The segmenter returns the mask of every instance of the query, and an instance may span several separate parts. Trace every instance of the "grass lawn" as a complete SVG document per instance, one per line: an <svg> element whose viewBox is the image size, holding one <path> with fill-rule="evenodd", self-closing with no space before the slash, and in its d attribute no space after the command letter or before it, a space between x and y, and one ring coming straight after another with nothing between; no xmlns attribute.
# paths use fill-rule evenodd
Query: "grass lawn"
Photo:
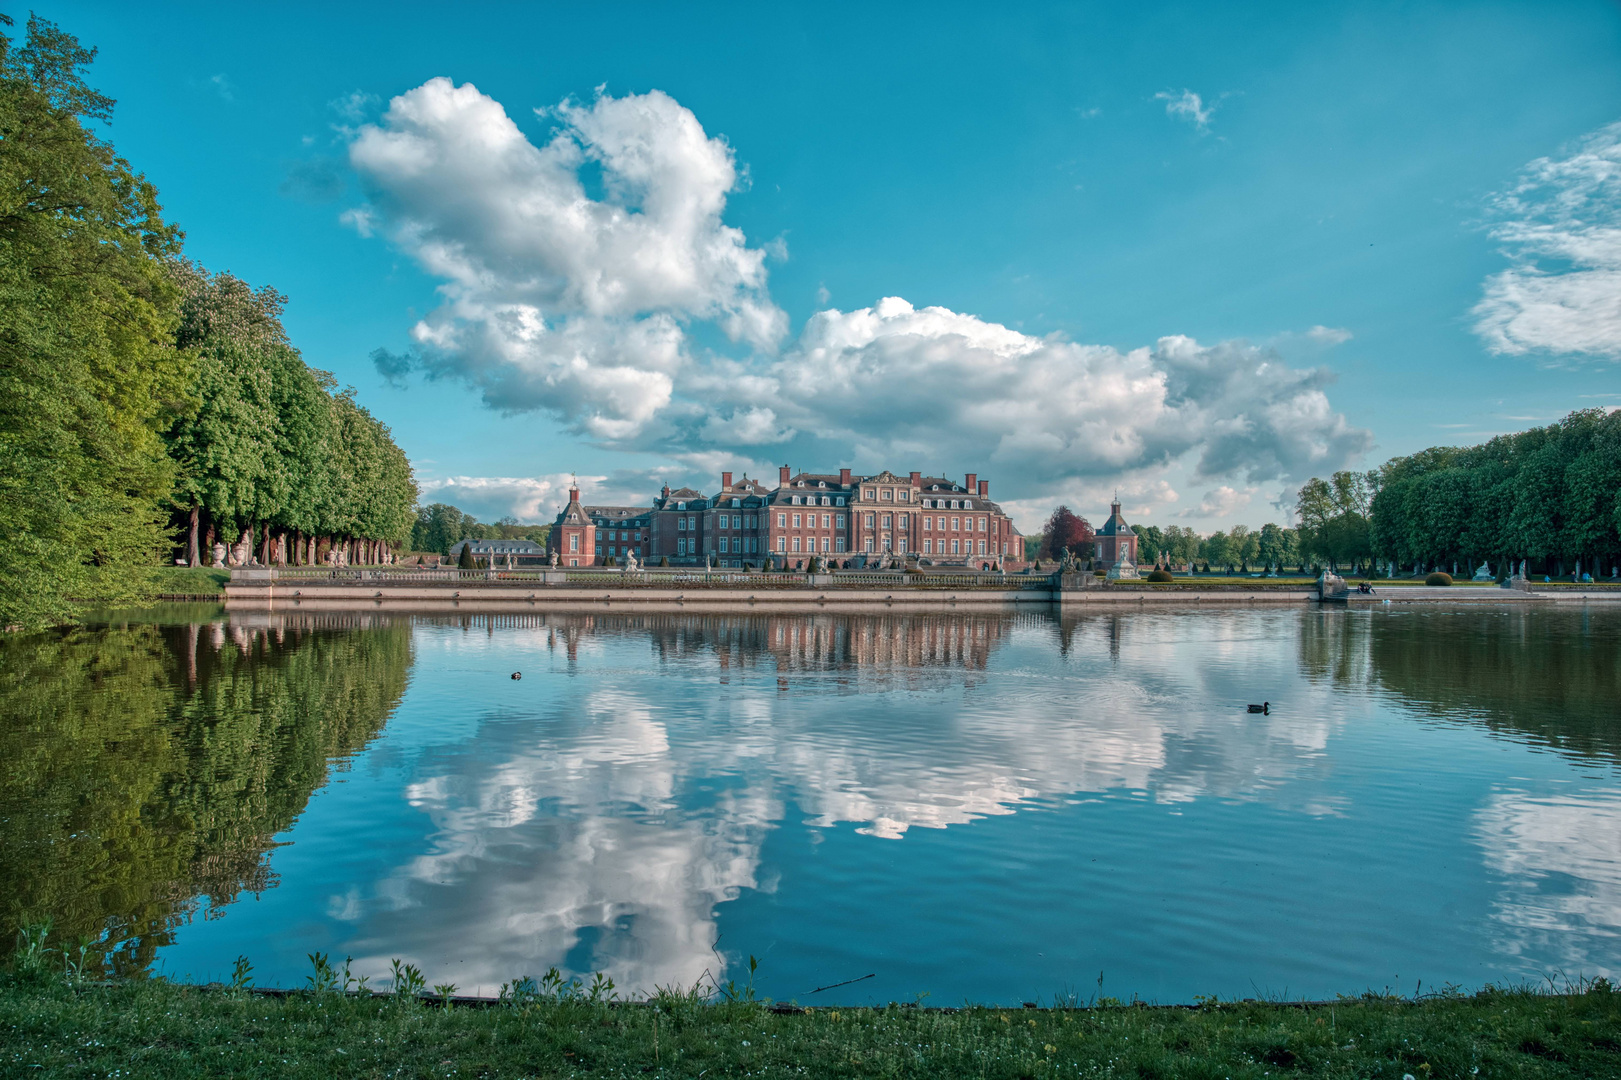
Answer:
<svg viewBox="0 0 1621 1080"><path fill-rule="evenodd" d="M166 566L157 568L157 591L162 595L213 596L223 596L224 588L230 577L230 570L205 567Z"/></svg>
<svg viewBox="0 0 1621 1080"><path fill-rule="evenodd" d="M677 993L632 1005L549 998L485 1007L432 1007L417 999L311 992L280 998L152 981L73 988L59 978L24 981L0 975L0 1077L199 1077L977 1077L994 1078L1101 1076L1242 1080L1291 1076L1433 1080L1501 1078L1601 1078L1621 1076L1621 995L1602 983L1570 995L1494 990L1413 1001L1373 996L1318 1005L1249 1002L1186 1008L1007 1009L819 1008L791 1011L758 1003L710 1002Z"/></svg>

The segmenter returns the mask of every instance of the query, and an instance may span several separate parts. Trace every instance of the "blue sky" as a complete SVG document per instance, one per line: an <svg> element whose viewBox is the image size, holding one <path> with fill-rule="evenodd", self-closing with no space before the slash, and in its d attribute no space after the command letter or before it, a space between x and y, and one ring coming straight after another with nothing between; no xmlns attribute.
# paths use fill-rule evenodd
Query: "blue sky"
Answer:
<svg viewBox="0 0 1621 1080"><path fill-rule="evenodd" d="M597 501L644 501L664 480L714 488L720 469L770 475L775 466L978 472L1030 528L1060 499L1096 519L1117 487L1134 519L1211 528L1281 519L1278 500L1307 476L1547 421L1621 398L1621 9L1611 3L1157 6L816 5L318 6L43 4L37 11L100 49L93 80L119 101L110 137L156 184L194 259L288 294L287 325L308 360L354 386L410 453L426 493L480 513L549 520L572 472Z"/></svg>

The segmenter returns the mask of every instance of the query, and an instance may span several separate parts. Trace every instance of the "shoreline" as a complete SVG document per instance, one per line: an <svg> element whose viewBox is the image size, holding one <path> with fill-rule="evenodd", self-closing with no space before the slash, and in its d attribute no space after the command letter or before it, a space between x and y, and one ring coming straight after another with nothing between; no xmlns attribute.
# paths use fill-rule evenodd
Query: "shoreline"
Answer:
<svg viewBox="0 0 1621 1080"><path fill-rule="evenodd" d="M22 1075L101 1075L347 1077L430 1074L499 1077L637 1075L691 1078L728 1075L875 1077L991 1076L1003 1078L1088 1075L1260 1077L1280 1074L1403 1077L1539 1076L1557 1080L1616 1075L1621 1068L1621 996L1602 980L1546 990L1489 987L1409 998L1373 992L1322 1002L1199 999L1193 1006L1112 1001L946 1007L781 1003L755 998L750 986L662 991L645 1000L617 1003L575 987L564 994L530 992L533 982L503 1000L361 994L331 988L270 992L144 980L107 984L69 980L59 973L0 978L0 1028L7 1031L8 1064Z"/></svg>
<svg viewBox="0 0 1621 1080"><path fill-rule="evenodd" d="M855 575L629 574L605 572L405 572L382 570L292 572L256 569L234 571L221 596L227 610L384 611L419 612L635 609L649 611L1009 611L1059 609L1319 603L1328 606L1364 607L1400 604L1493 605L1511 606L1621 603L1621 588L1562 585L1538 591L1477 585L1432 586L1401 584L1375 586L1375 593L1322 598L1314 586L1291 582L1235 581L1180 581L1162 584L1101 582L1081 573L1036 577L989 575Z"/></svg>

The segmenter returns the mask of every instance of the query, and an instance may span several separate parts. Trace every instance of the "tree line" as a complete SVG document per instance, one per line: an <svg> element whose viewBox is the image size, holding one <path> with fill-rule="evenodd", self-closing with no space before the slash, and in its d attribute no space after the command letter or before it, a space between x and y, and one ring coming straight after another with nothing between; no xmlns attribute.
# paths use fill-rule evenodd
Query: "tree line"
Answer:
<svg viewBox="0 0 1621 1080"><path fill-rule="evenodd" d="M1533 571L1551 575L1614 572L1621 561L1621 413L1592 409L1573 412L1555 424L1497 437L1476 446L1432 448L1392 460L1367 473L1337 473L1327 481L1314 478L1300 490L1297 506L1307 548L1333 565L1392 564L1415 572L1487 564L1499 578L1522 560Z"/></svg>
<svg viewBox="0 0 1621 1080"><path fill-rule="evenodd" d="M408 463L389 432L328 375L305 366L280 324L282 297L184 261L181 229L164 218L157 191L91 127L110 118L114 102L85 83L84 71L96 54L48 21L30 16L25 42L17 43L0 14L0 627L30 627L71 620L81 600L127 604L151 595L155 565L176 554L199 563L212 537L263 561L318 562L335 549L352 559L374 558L409 536L416 490Z"/></svg>
<svg viewBox="0 0 1621 1080"><path fill-rule="evenodd" d="M484 540L491 539L512 540L525 539L544 545L550 533L550 525L521 524L515 517L507 516L492 524L481 523L473 516L450 504L435 503L417 509L410 531L410 549L416 552L448 555L451 547L464 540Z"/></svg>

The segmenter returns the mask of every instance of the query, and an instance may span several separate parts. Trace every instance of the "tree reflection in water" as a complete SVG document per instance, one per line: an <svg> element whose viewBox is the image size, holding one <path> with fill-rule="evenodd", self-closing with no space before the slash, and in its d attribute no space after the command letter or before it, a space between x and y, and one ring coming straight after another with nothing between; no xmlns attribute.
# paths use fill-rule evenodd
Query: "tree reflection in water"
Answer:
<svg viewBox="0 0 1621 1080"><path fill-rule="evenodd" d="M1381 689L1423 714L1438 719L1482 725L1496 733L1580 758L1621 761L1621 724L1616 721L1621 692L1621 610L1581 607L1557 608L1518 606L1487 609L1423 608L1370 612L1322 609L1302 617L1298 655L1308 676L1342 688Z"/></svg>
<svg viewBox="0 0 1621 1080"><path fill-rule="evenodd" d="M412 657L410 626L393 622L356 634L356 618L264 618L260 624L191 621L183 611L179 621L117 623L0 640L0 897L0 949L11 949L19 922L51 919L56 939L99 938L111 969L122 974L145 968L179 923L199 912L214 916L244 891L259 892L274 883L266 859L275 835L289 827L330 772L377 734L403 695Z"/></svg>

